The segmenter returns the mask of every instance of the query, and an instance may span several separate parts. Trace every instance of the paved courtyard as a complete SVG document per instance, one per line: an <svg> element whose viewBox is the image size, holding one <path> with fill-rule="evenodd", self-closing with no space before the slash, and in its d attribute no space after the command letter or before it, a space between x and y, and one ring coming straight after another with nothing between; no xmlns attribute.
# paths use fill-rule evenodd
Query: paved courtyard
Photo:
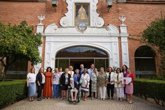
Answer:
<svg viewBox="0 0 165 110"><path fill-rule="evenodd" d="M129 104L126 102L120 102L113 100L114 101L108 100L104 101L98 100L90 100L90 99L84 102L85 101L82 101L79 103L75 105L74 104L70 104L66 101L51 99L45 99L41 101L36 101L30 102L26 100L23 100L7 107L2 110L165 110L165 108L150 103L145 101L138 98L135 98L135 99L133 104Z"/></svg>

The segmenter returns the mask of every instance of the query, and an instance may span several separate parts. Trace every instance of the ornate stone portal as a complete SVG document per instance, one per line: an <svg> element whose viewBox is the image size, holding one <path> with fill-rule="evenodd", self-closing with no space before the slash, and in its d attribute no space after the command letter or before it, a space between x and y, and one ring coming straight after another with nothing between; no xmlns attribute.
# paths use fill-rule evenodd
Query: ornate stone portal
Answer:
<svg viewBox="0 0 165 110"><path fill-rule="evenodd" d="M102 27L104 24L104 20L100 17L99 16L99 15L96 10L97 8L97 6L98 0L66 0L66 1L68 5L67 7L68 11L69 12L65 13L65 15L60 21L61 26L64 27L74 27L75 25L75 15L76 17L75 9L75 5L79 3L82 4L89 4L90 10L85 10L88 11L89 11L90 17L90 27Z"/></svg>
<svg viewBox="0 0 165 110"><path fill-rule="evenodd" d="M99 15L96 11L97 7L98 0L66 0L68 7L67 6L68 11L65 15L65 16L61 18L60 23L62 27L60 28L54 23L51 24L46 27L44 34L45 37L46 35L45 48L44 68L50 66L54 69L56 65L55 59L56 61L56 54L62 49L73 46L82 46L80 45L95 47L103 50L107 52L108 56L108 62L110 66L118 67L122 64L127 64L129 67L129 59L128 46L127 35L128 37L127 29L126 25L121 25L120 28L120 34L119 31L119 27L115 26L111 24L106 27L103 27L104 23L104 21ZM119 52L119 44L118 37L121 37L122 45L121 50L122 48L122 52ZM119 59L120 53L123 58L122 59L122 60ZM39 53L42 53L41 49ZM122 31L123 29L127 31ZM79 28L78 30L76 29Z"/></svg>
<svg viewBox="0 0 165 110"><path fill-rule="evenodd" d="M82 4L80 8L79 7L78 13L75 20L75 24L77 27L79 31L84 32L87 28L88 25L89 27L89 17L86 12L86 11L83 6Z"/></svg>

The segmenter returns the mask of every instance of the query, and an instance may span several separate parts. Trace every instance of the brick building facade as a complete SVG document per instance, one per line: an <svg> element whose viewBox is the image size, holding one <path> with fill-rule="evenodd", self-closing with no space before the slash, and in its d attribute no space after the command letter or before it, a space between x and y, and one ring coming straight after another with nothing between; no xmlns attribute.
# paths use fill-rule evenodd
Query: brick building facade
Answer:
<svg viewBox="0 0 165 110"><path fill-rule="evenodd" d="M44 28L43 37L43 43L40 48L41 56L43 61L41 65L45 67L50 66L54 68L58 66L63 66L59 64L61 63L56 64L62 60L57 60L56 56L60 50L66 49L78 46L94 47L92 48L97 50L99 49L103 52L107 52L107 57L105 61L104 59L105 67L109 66L114 66L118 67L126 63L134 73L141 74L159 73L160 61L160 56L158 52L157 48L141 42L141 36L144 29L146 29L149 24L156 19L161 18L159 17L165 16L165 1L161 0L129 0L125 2L121 0L120 2L114 1L109 11L108 12L107 4L106 0L93 0L97 2L94 3L90 0L74 0L77 1L91 1L86 3L91 3L96 4L96 11L99 15L99 18L103 19L104 23L101 27L97 25L91 26L93 21L90 21L91 23L87 29L83 33L75 30L73 25L70 29L70 23L66 27L61 25L61 21L62 17L66 16L65 13L67 13L69 8L68 7L67 0L59 0L56 8L52 6L51 0L27 0L23 2L20 0L15 0L15 2L10 0L6 1L0 1L0 22L8 24L9 23L13 24L17 24L23 21L27 21L28 24L33 26L36 32L39 21L37 17L44 14L45 18L43 21ZM122 37L122 22L118 19L123 15L126 19L124 23L127 30L125 37ZM61 38L64 46L66 41L76 45L71 45L60 47L55 47L51 46L59 43ZM65 57L65 62L67 65L72 64L76 64L75 59L82 59L77 57L72 59L68 57L67 61ZM152 55L148 55L144 54L144 57L138 53L144 51L144 49L148 49L147 51L151 52ZM103 61L101 57L90 61L85 63L92 63L96 62ZM57 25L57 31L50 33L52 27ZM117 47L111 48L115 43L110 41L117 39ZM49 44L51 45L50 47L55 48L60 48L56 50L50 49L52 50L47 49ZM66 33L72 40L73 41L63 40L67 38ZM73 34L65 31L65 29L73 31ZM123 51L127 51L122 49L128 48L128 52L124 53ZM90 44L88 45L84 44L84 40ZM93 39L93 37L95 42L90 42L88 41ZM118 48L118 52L115 52L114 48ZM89 30L94 30L98 31L98 33ZM105 50L107 45L110 49ZM89 12L90 17L94 16L90 13ZM72 38L74 35L78 39ZM99 39L102 39L102 45ZM54 42L54 44L50 44L49 42ZM52 53L50 53L51 51L57 51ZM108 27L110 30L106 31ZM86 36L90 39L84 38ZM76 42L83 40L79 43ZM112 28L112 34L110 31ZM110 43L108 44L108 39ZM100 36L96 35L100 34ZM122 47L126 45L126 47ZM146 66L143 68L141 67ZM89 8L92 9L92 7ZM117 59L117 61L114 60Z"/></svg>

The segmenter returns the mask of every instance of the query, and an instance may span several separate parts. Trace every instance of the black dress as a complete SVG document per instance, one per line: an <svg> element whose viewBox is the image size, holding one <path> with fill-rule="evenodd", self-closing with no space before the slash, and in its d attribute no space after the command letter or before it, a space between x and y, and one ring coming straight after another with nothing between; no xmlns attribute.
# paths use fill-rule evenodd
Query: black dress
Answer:
<svg viewBox="0 0 165 110"><path fill-rule="evenodd" d="M67 90L70 83L71 74L70 76L70 74L66 74L68 75L67 77L65 73L64 72L61 76L60 81L61 90Z"/></svg>

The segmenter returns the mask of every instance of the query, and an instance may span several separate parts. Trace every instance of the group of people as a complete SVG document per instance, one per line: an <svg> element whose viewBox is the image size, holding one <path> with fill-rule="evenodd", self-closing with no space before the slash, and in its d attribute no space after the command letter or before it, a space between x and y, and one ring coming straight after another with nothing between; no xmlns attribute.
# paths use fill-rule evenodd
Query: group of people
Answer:
<svg viewBox="0 0 165 110"><path fill-rule="evenodd" d="M116 96L117 100L122 101L126 99L130 104L134 102L132 101L133 87L133 82L135 78L135 74L131 73L131 72L126 65L124 65L120 68L114 68L110 67L106 69L102 67L98 70L93 63L89 69L85 68L83 64L81 64L79 69L75 69L75 71L73 71L73 66L69 66L67 69L66 67L63 73L62 68L55 68L54 72L53 72L51 67L48 67L45 73L43 68L40 68L38 74L35 74L35 69L33 68L32 67L31 72L27 74L27 81L29 100L32 101L34 100L34 96L35 96L37 91L37 100L42 100L42 98L53 98L51 97L64 99L68 98L67 91L70 90L71 101L76 101L78 95L76 94L80 93L80 96L84 101L87 100L87 97L91 97L91 99L97 98L102 100L109 99L113 100L114 98L114 94L116 94Z"/></svg>

